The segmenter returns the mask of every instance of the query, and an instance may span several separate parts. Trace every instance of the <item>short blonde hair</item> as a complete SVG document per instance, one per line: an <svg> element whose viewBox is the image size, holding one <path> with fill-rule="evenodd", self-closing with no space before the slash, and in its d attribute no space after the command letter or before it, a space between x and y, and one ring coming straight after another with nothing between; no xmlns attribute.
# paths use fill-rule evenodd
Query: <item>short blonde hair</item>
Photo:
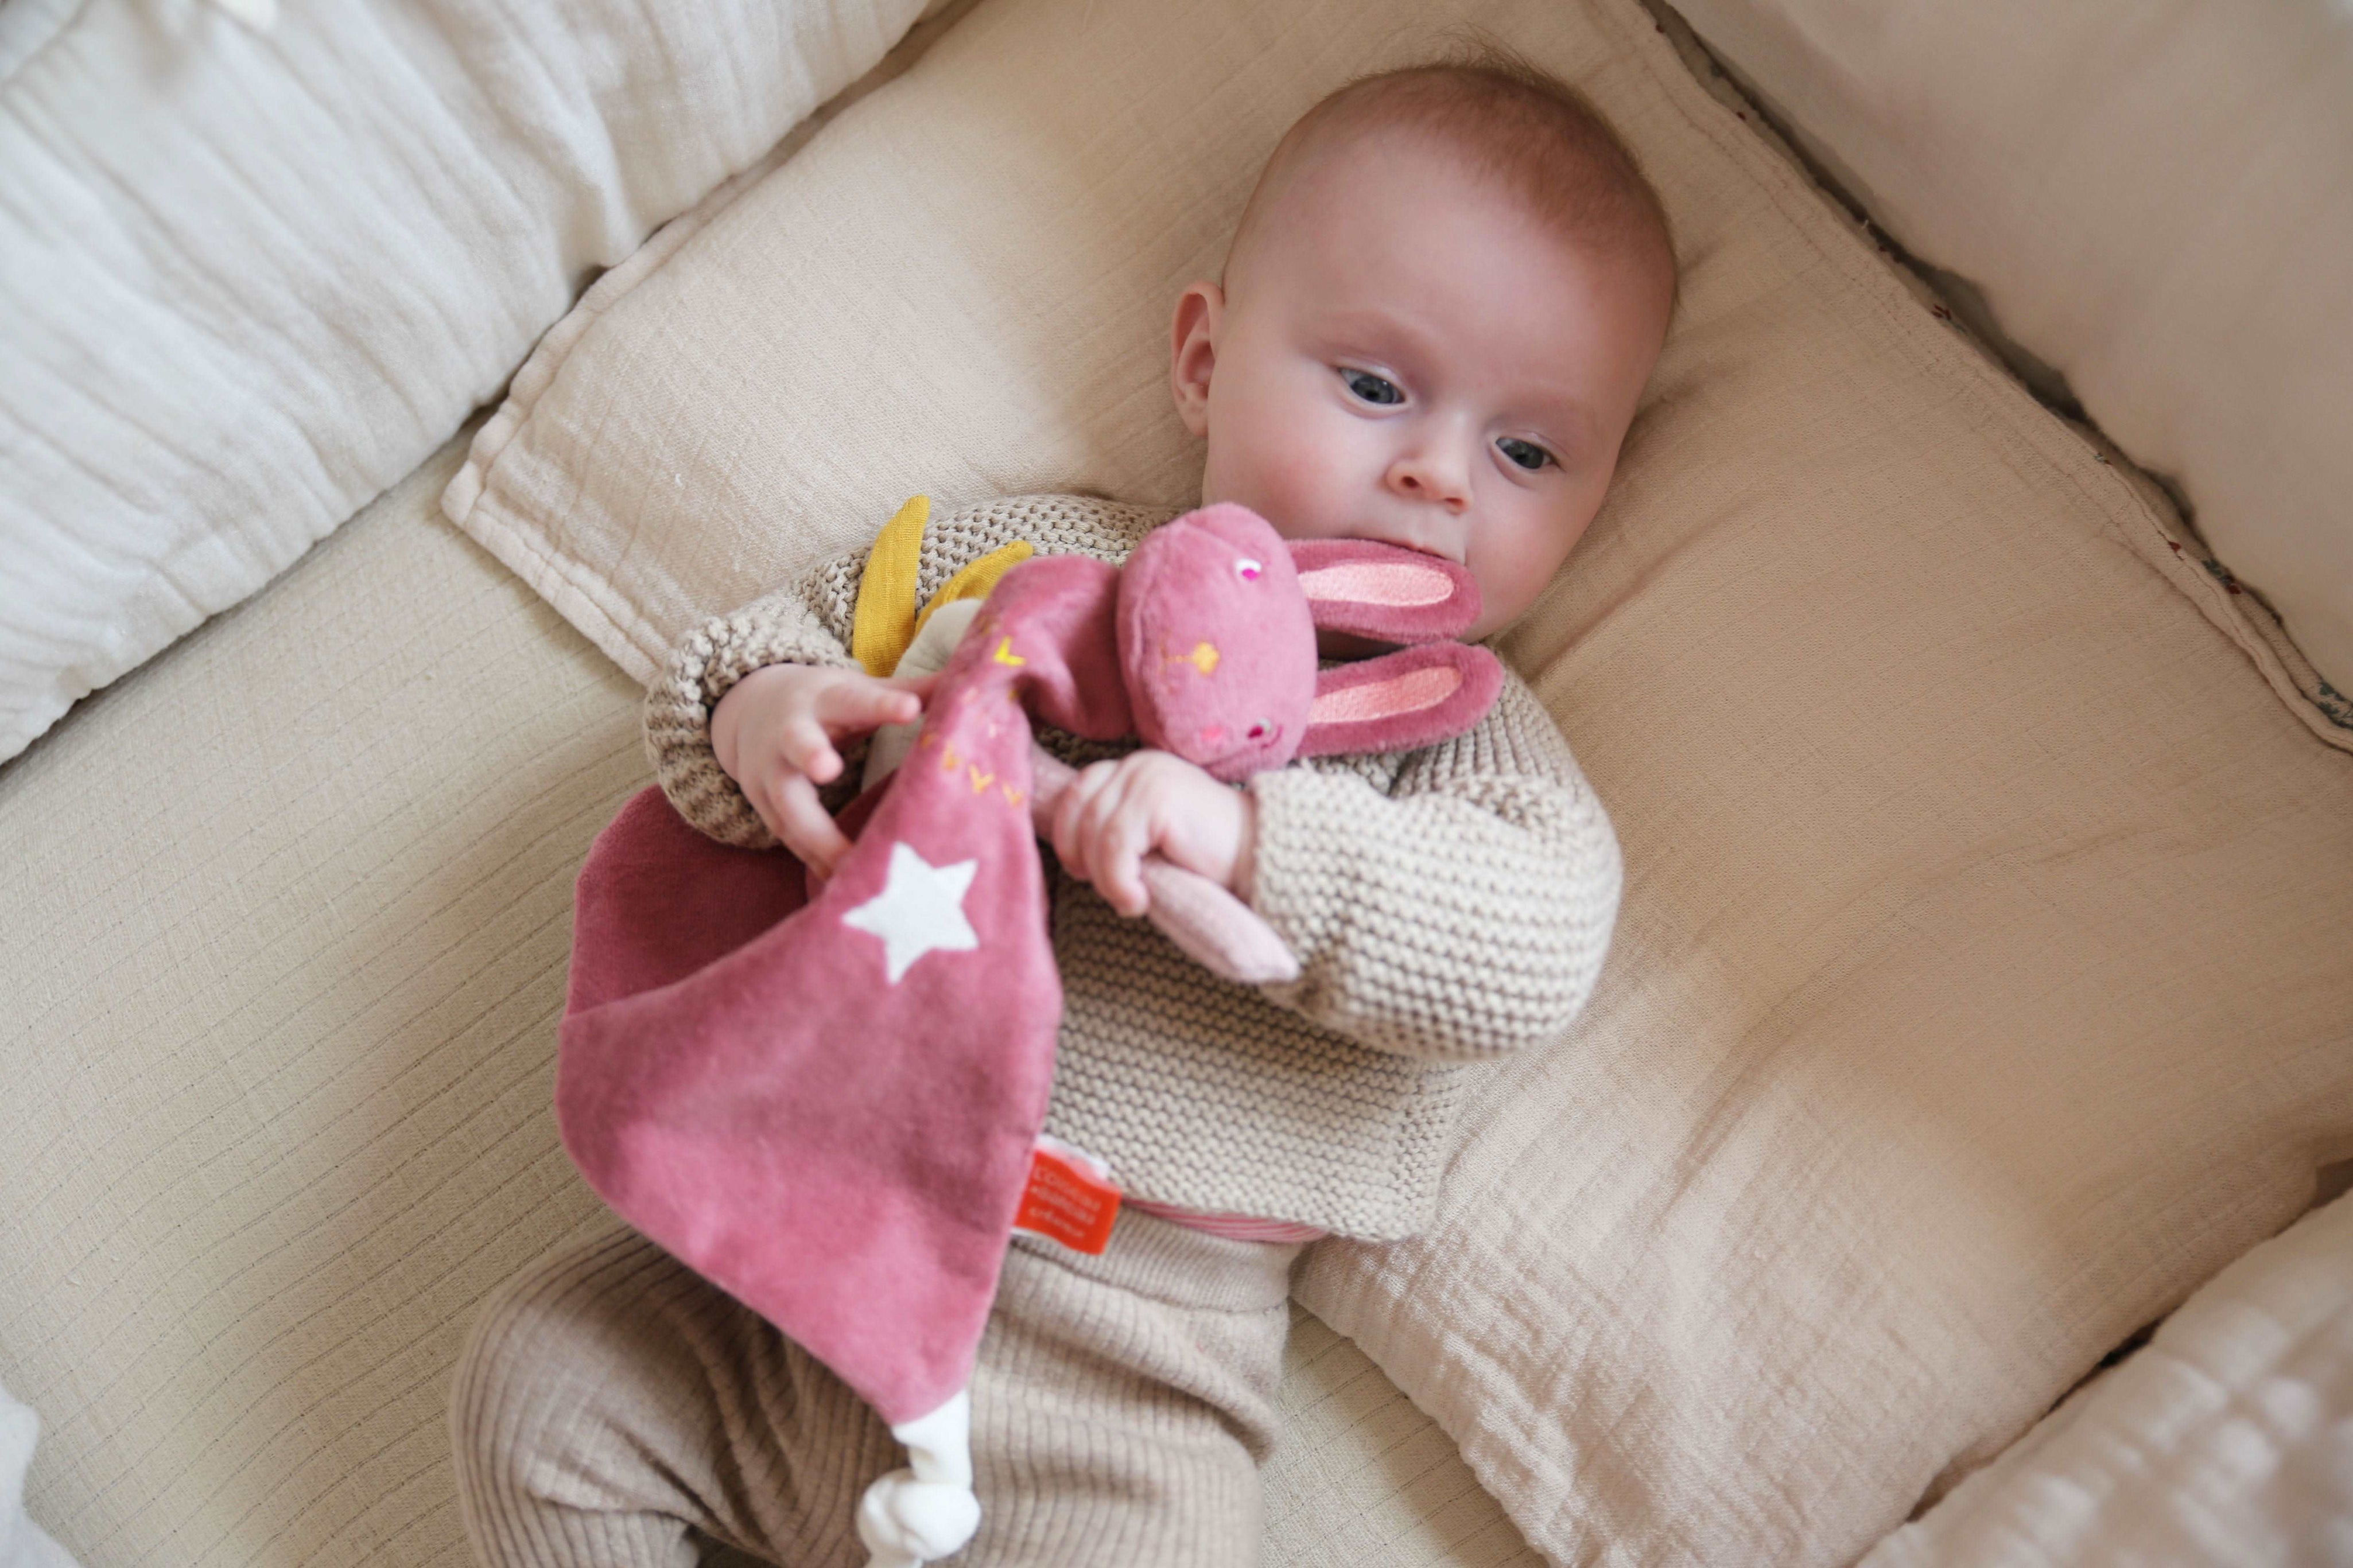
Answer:
<svg viewBox="0 0 2353 1568"><path fill-rule="evenodd" d="M1598 110L1577 89L1496 44L1483 42L1461 56L1361 77L1325 97L1291 127L1268 160L1239 225L1227 259L1229 268L1305 154L1375 132L1404 131L1421 135L1463 159L1472 170L1502 184L1540 217L1577 241L1626 255L1643 269L1663 275L1671 302L1676 283L1673 247L1665 208L1630 150Z"/></svg>

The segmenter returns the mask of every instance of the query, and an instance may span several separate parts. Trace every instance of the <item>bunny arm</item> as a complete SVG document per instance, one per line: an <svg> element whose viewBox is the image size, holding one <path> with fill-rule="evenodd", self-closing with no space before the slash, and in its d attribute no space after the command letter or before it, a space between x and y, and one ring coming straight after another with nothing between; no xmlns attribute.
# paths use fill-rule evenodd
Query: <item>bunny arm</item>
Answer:
<svg viewBox="0 0 2353 1568"><path fill-rule="evenodd" d="M1292 983L1300 975L1298 962L1286 945L1257 913L1226 889L1155 854L1144 857L1140 869L1150 899L1146 918L1188 956L1225 979L1247 985ZM1077 772L1042 749L1033 746L1032 815L1040 835L1050 833L1054 805Z"/></svg>

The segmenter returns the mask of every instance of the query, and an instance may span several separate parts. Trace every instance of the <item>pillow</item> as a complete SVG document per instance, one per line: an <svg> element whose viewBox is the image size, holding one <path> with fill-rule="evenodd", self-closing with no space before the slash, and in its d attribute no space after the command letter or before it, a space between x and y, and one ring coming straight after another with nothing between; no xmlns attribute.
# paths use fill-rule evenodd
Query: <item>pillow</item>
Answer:
<svg viewBox="0 0 2353 1568"><path fill-rule="evenodd" d="M2285 625L2243 594L2235 603L2251 634L2274 646L2278 679L2301 690L2319 721L2353 728L2353 532L2344 521L2353 482L2353 308L2341 279L2353 243L2353 10L2307 0L2268 6L2210 0L2153 7L2128 0L2056 5L2017 0L1958 5L1926 0L1859 9L1849 0L1678 0L1679 9L1782 114L1879 223L1919 256L1975 283L2009 337L2061 373L2091 417L2138 461L2174 478L2223 568L2260 592Z"/></svg>
<svg viewBox="0 0 2353 1568"><path fill-rule="evenodd" d="M18 752L78 700L249 594L441 444L500 384L585 284L872 64L922 9L922 0L851 6L733 1L668 10L617 1L517 6L474 0L290 5L268 33L251 31L215 5L57 5L27 0L0 17L0 553L10 577L0 601L0 761Z"/></svg>
<svg viewBox="0 0 2353 1568"><path fill-rule="evenodd" d="M2353 1199L2339 1199L2233 1263L2158 1329L2151 1342L2075 1394L2001 1457L1928 1512L1882 1542L1862 1568L1927 1568L1996 1561L2043 1568L2123 1563L2276 1564L2344 1563L2353 1554Z"/></svg>
<svg viewBox="0 0 2353 1568"><path fill-rule="evenodd" d="M2121 1340L2306 1205L2316 1163L2353 1151L2353 761L2285 710L2252 662L2222 585L2181 554L2162 508L1917 298L1778 151L1694 79L1635 1L994 0L702 227L518 381L532 403L480 439L451 499L465 525L640 674L679 630L871 535L911 492L949 507L996 492L1075 488L1167 505L1192 500L1201 458L1168 405L1166 320L1181 283L1213 271L1258 165L1290 120L1354 71L1419 56L1472 23L1585 85L1631 139L1666 197L1685 266L1683 303L1607 510L1560 579L1504 646L1556 715L1618 824L1630 871L1616 952L1572 1036L1489 1075L1431 1233L1401 1246L1319 1246L1298 1289L1444 1426L1533 1544L1560 1561L1847 1563L1904 1519L1930 1484L1999 1450Z"/></svg>

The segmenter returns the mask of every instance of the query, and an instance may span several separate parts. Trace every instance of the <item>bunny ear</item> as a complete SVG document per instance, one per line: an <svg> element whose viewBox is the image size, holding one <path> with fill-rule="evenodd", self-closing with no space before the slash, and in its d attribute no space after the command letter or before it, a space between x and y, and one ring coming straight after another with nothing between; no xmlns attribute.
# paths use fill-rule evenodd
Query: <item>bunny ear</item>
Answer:
<svg viewBox="0 0 2353 1568"><path fill-rule="evenodd" d="M1339 539L1293 542L1290 551L1316 626L1396 644L1421 643L1457 636L1474 623L1482 607L1478 587L1466 568L1440 557L1369 541Z"/></svg>
<svg viewBox="0 0 2353 1568"><path fill-rule="evenodd" d="M1371 753L1418 749L1462 733L1482 720L1500 694L1504 676L1500 661L1486 648L1457 643L1440 643L1413 647L1322 671L1299 754Z"/></svg>

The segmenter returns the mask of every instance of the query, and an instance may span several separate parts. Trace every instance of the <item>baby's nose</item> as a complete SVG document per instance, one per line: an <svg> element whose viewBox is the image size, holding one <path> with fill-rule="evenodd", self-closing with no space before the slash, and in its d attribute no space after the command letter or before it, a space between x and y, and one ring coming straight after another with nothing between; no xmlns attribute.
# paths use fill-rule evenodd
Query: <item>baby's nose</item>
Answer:
<svg viewBox="0 0 2353 1568"><path fill-rule="evenodd" d="M1408 499L1443 505L1459 512L1470 503L1467 467L1436 453L1419 452L1398 459L1391 468L1388 478L1391 489Z"/></svg>

